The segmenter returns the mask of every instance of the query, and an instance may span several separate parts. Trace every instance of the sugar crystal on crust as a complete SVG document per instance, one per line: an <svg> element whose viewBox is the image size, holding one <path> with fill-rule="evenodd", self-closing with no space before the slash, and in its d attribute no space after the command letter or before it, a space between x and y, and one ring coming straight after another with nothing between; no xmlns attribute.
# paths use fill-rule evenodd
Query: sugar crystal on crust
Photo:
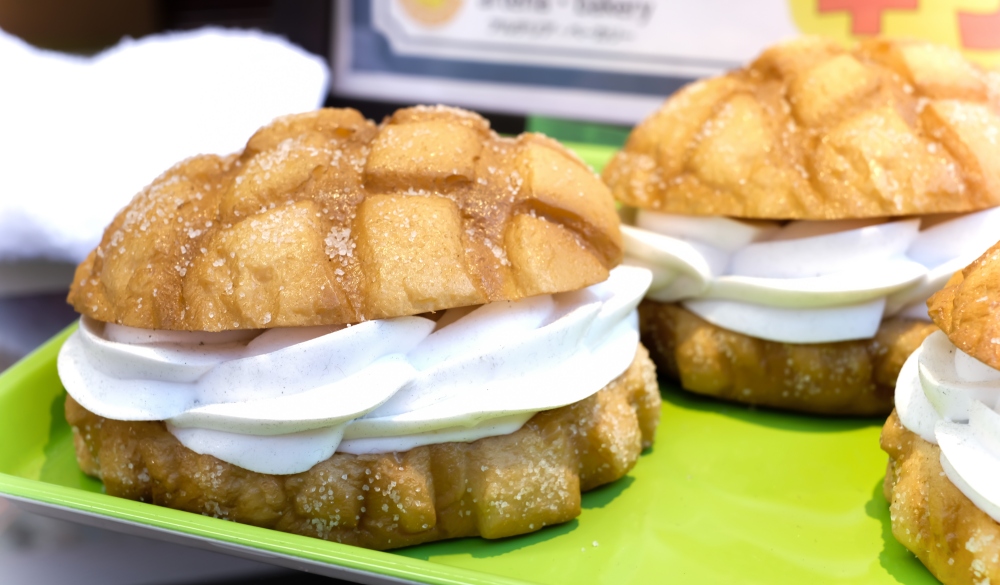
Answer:
<svg viewBox="0 0 1000 585"><path fill-rule="evenodd" d="M580 493L623 477L636 463L642 450L651 446L659 420L661 401L654 368L641 345L630 368L600 391L577 403L537 414L517 432L466 443L445 443L416 448L406 452L358 456L338 453L303 473L285 476L258 474L184 448L159 422L125 422L100 418L67 398L66 418L72 427L78 460L83 471L102 479L109 494L249 524L372 548L387 549L447 538L480 535L491 539L525 533L575 518L580 512Z"/></svg>
<svg viewBox="0 0 1000 585"><path fill-rule="evenodd" d="M974 505L946 476L940 462L941 450L904 427L894 411L885 424L880 441L882 449L890 455L882 490L889 505L893 536L916 556L942 582L959 585L981 585L1000 581L1000 524Z"/></svg>
<svg viewBox="0 0 1000 585"><path fill-rule="evenodd" d="M873 339L813 344L782 343L751 337L713 325L677 304L644 300L639 307L641 336L660 372L678 379L686 390L739 402L828 414L874 415L891 412L896 378L905 360L936 327L920 320L896 318L883 320Z"/></svg>
<svg viewBox="0 0 1000 585"><path fill-rule="evenodd" d="M514 138L498 137L481 116L451 108L420 107L401 110L377 126L354 111L330 109L279 118L253 135L242 153L226 157L203 155L179 163L138 194L109 226L99 246L79 267L68 298L78 311L95 319L143 328L216 331L225 329L341 324L571 290L604 280L623 255L618 222L610 192L590 170L558 143L531 133ZM541 217L553 227L532 230L533 241L524 242L524 216ZM538 257L539 245L562 257L561 265ZM431 282L446 273L448 280Z"/></svg>
<svg viewBox="0 0 1000 585"><path fill-rule="evenodd" d="M820 37L804 37L772 46L746 67L716 78L695 82L670 97L661 108L633 130L624 149L607 165L603 175L617 199L632 206L671 213L774 219L830 219L898 216L980 210L1000 204L1000 77L969 62L955 49L923 42L871 39L850 50Z"/></svg>

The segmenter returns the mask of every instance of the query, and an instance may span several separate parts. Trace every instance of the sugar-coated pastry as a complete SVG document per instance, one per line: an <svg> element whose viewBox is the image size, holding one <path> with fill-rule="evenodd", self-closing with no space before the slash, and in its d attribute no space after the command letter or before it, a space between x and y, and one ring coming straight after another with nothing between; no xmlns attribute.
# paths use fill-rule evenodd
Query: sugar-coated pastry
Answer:
<svg viewBox="0 0 1000 585"><path fill-rule="evenodd" d="M928 336L902 367L895 391L895 410L882 431L881 446L891 456L885 481L885 497L890 501L893 534L946 584L981 584L1000 579L1000 414L1000 362L996 348L1000 340L996 333L1000 319L995 308L1000 301L1000 282L995 278L1000 268L1000 243L953 276L946 287L932 296L928 303L934 324L941 329Z"/></svg>
<svg viewBox="0 0 1000 585"><path fill-rule="evenodd" d="M1000 524L981 510L953 484L942 468L940 447L920 437L900 424L897 414L892 413L881 434L881 446L890 456L884 483L884 495L889 502L893 536L917 556L938 579L949 585L979 585L1000 580Z"/></svg>
<svg viewBox="0 0 1000 585"><path fill-rule="evenodd" d="M623 151L609 164L603 175L620 201L635 207L674 214L771 219L821 220L968 212L1000 205L1000 144L990 138L1000 127L1000 73L985 70L967 61L953 48L913 41L869 40L848 51L833 40L805 37L771 47L743 69L687 86L633 130Z"/></svg>
<svg viewBox="0 0 1000 585"><path fill-rule="evenodd" d="M559 144L540 135L526 134L514 139L498 137L480 116L457 109L418 107L398 111L379 127L353 110L330 109L282 118L256 132L239 156L194 156L164 173L122 210L105 232L102 242L78 269L69 300L85 316L132 327L206 331L352 323L578 289L603 280L621 258L622 248L613 202L589 168Z"/></svg>
<svg viewBox="0 0 1000 585"><path fill-rule="evenodd" d="M100 244L78 268L68 299L84 317L60 350L58 362L81 469L103 480L107 493L225 519L372 548L384 549L461 536L506 537L570 520L580 513L580 493L624 476L653 441L661 407L655 369L639 339L637 307L653 278L647 269L619 265L623 252L619 222L609 190L589 168L561 145L540 135L501 138L475 113L444 107L416 107L399 111L377 126L352 110L331 109L281 118L254 134L243 152L230 156L199 155L177 165L136 196L108 227Z"/></svg>
<svg viewBox="0 0 1000 585"><path fill-rule="evenodd" d="M953 275L945 287L928 302L929 312L932 319L958 348L978 360L994 368L1000 368L1000 323L995 314L997 299L997 287L1000 282L1000 244L994 246L969 266Z"/></svg>
<svg viewBox="0 0 1000 585"><path fill-rule="evenodd" d="M256 473L185 448L160 422L123 422L100 418L69 399L66 417L74 429L78 458L84 471L102 479L109 494L236 521L370 548L385 549L462 536L508 537L570 520L580 514L580 493L618 479L633 467L642 449L650 446L659 420L660 402L655 370L641 347L628 370L594 395L570 405L540 413L515 432L470 442L446 442L417 447L401 453L336 454L301 473L286 475Z"/></svg>
<svg viewBox="0 0 1000 585"><path fill-rule="evenodd" d="M810 344L783 343L751 337L715 326L676 304L645 301L640 306L640 327L645 333L643 342L659 360L656 364L658 370L678 379L685 388L698 393L725 399L818 413L874 415L891 410L896 379L903 362L935 328L932 324L917 320L892 318L884 320L872 339Z"/></svg>
<svg viewBox="0 0 1000 585"><path fill-rule="evenodd" d="M632 225L622 226L627 264L646 267L655 274L647 299L648 312L660 312L651 305L680 305L688 313L755 346L782 347L781 352L823 354L827 364L860 364L858 350L883 335L883 320L897 319L908 332L904 346L914 347L930 332L924 303L951 275L994 243L1000 224L1000 78L999 74L966 61L957 50L928 43L871 39L849 49L825 38L805 37L773 46L744 68L686 86L633 130L623 150L609 163L603 175ZM708 381L680 374L684 388L747 403L829 414L887 413L892 406L888 398L902 359L884 361L882 398L874 399L871 374L856 374L868 381L847 387L791 366L783 370L775 363L743 363L754 351L717 352ZM660 354L683 347L668 338L654 343L654 336L673 333L662 327L656 332L644 328L643 338L657 364L684 363L684 356ZM747 369L767 372L747 377L748 385L729 388L723 380Z"/></svg>

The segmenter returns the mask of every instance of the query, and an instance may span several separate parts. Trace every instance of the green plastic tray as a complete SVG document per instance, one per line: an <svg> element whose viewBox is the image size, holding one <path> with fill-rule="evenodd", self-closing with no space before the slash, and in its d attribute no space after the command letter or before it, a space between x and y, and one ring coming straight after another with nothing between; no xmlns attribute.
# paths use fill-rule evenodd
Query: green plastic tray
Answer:
<svg viewBox="0 0 1000 585"><path fill-rule="evenodd" d="M922 565L891 537L887 505L880 490L887 456L877 446L882 420L818 418L751 409L705 399L664 386L662 419L656 442L626 478L585 495L579 519L526 536L493 541L470 539L430 544L387 553L364 550L105 496L99 482L81 474L75 462L70 431L63 416L63 390L55 369L56 354L72 327L0 376L0 492L38 512L127 532L193 545L364 583L516 584L720 583L936 583ZM570 143L570 147L599 172L615 151L608 146Z"/></svg>
<svg viewBox="0 0 1000 585"><path fill-rule="evenodd" d="M919 562L891 537L887 505L880 491L887 457L878 448L880 421L871 419L826 419L750 409L697 397L664 386L662 420L656 443L626 478L585 495L579 519L529 535L494 541L468 539L424 545L393 552L369 551L102 495L100 483L80 473L75 463L70 430L62 414L64 392L55 370L56 354L71 327L0 376L0 492L36 511L129 532L209 548L338 577L371 583L398 582L493 584L526 583L618 584L623 583L935 583Z"/></svg>

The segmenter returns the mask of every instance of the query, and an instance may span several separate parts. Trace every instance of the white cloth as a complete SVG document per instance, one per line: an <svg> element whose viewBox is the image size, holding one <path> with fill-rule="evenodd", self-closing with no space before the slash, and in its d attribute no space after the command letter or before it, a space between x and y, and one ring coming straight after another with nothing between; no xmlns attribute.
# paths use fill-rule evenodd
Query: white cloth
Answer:
<svg viewBox="0 0 1000 585"><path fill-rule="evenodd" d="M155 35L138 40L124 39L116 46L89 58L37 49L0 30L0 262L46 259L79 263L99 241L105 227L133 195L174 164L197 153L226 154L240 150L255 130L281 115L315 109L326 97L329 75L326 62L274 36L254 31L203 29L198 31Z"/></svg>

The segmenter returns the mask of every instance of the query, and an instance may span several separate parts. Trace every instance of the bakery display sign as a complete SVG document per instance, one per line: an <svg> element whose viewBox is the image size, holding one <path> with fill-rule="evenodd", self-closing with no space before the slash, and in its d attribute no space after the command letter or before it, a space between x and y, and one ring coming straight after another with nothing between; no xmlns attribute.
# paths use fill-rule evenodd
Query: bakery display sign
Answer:
<svg viewBox="0 0 1000 585"><path fill-rule="evenodd" d="M747 55L757 54L774 42L804 33L819 34L846 42L875 35L920 38L962 49L968 58L991 66L1000 63L1000 10L993 1L972 2L913 0L745 0L737 3L720 0L693 2L640 0L353 0L336 3L332 52L335 92L340 95L398 101L451 103L488 110L634 124L651 113L669 95L689 81L737 68Z"/></svg>

